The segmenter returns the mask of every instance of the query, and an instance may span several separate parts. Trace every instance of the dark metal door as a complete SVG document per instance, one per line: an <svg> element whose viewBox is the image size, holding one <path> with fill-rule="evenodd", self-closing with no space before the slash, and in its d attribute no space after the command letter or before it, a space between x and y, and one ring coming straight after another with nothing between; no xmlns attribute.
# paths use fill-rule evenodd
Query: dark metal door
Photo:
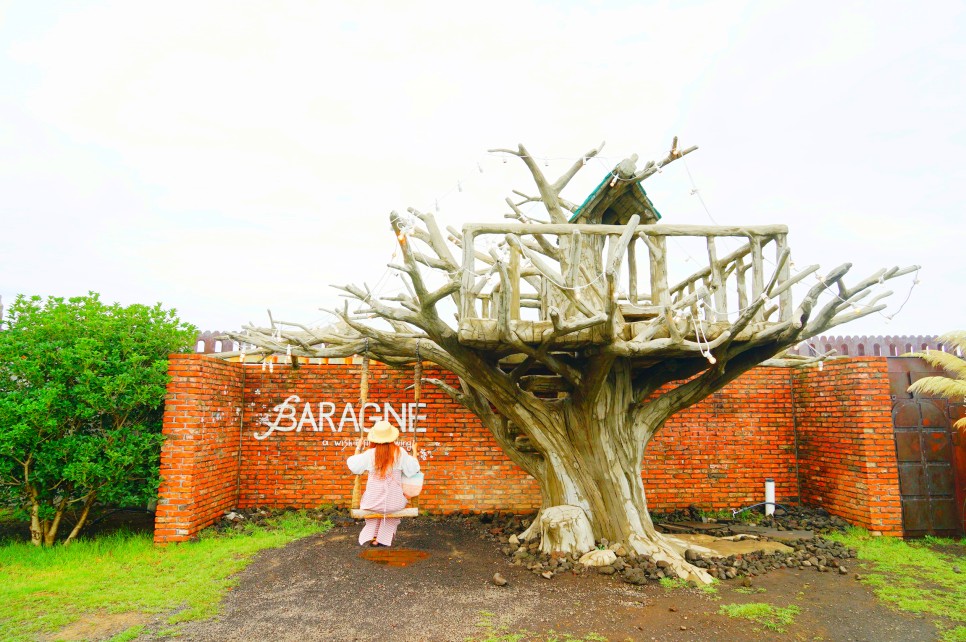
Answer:
<svg viewBox="0 0 966 642"><path fill-rule="evenodd" d="M929 534L950 537L962 536L964 528L963 504L966 499L966 455L960 434L951 428L952 422L964 413L963 403L950 403L944 399L914 397L906 391L910 384L922 377L942 374L918 358L900 357L889 359L889 373L893 407L892 412L897 457L904 532L906 536L913 537Z"/></svg>

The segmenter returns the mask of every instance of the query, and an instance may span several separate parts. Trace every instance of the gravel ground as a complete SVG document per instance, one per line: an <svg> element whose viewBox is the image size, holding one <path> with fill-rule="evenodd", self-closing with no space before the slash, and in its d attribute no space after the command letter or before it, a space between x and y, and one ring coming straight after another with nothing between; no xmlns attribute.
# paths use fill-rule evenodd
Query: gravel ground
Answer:
<svg viewBox="0 0 966 642"><path fill-rule="evenodd" d="M228 595L218 618L183 625L180 640L337 640L452 641L482 638L497 629L532 632L526 639L543 639L549 630L579 636L595 633L613 641L636 640L935 640L937 630L930 621L887 610L855 576L793 567L721 582L715 595L688 588L667 589L652 581L637 585L623 581L621 575L561 572L548 580L501 552L508 534L490 532L501 527L499 520L482 522L477 518L420 518L403 522L393 546L397 549L417 549L429 555L404 567L381 564L359 557L367 552L356 543L359 526L344 519L326 534L297 541L284 548L265 551L241 574L238 586ZM731 619L718 613L721 604L765 602L779 606L797 605L802 611L785 634L780 635L743 620ZM492 582L495 572L505 576L508 585L499 587ZM854 572L865 572L855 560Z"/></svg>

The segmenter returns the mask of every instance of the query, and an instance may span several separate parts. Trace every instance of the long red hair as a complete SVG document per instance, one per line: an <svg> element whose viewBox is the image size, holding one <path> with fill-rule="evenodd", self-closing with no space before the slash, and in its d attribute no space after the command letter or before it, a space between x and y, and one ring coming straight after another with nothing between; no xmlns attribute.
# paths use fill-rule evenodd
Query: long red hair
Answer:
<svg viewBox="0 0 966 642"><path fill-rule="evenodd" d="M375 461L374 472L377 477L385 477L390 474L397 457L398 449L395 443L380 443L373 445L375 452Z"/></svg>

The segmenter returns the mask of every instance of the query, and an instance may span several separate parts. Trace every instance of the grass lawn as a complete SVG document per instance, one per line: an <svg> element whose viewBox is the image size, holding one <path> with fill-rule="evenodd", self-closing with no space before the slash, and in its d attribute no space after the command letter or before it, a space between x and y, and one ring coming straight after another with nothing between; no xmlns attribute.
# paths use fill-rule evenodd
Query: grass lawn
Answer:
<svg viewBox="0 0 966 642"><path fill-rule="evenodd" d="M921 540L904 541L898 538L872 536L862 529L850 529L847 533L831 536L857 550L860 559L874 563L874 571L863 578L875 591L879 598L895 608L905 611L940 616L936 623L944 640L966 641L966 539L959 542L928 537Z"/></svg>
<svg viewBox="0 0 966 642"><path fill-rule="evenodd" d="M774 632L783 633L793 622L795 617L800 611L799 607L792 605L785 607L779 607L765 603L746 603L744 604L731 604L721 606L719 612L730 617L746 619L761 625Z"/></svg>
<svg viewBox="0 0 966 642"><path fill-rule="evenodd" d="M527 631L510 632L504 627L497 627L492 620L495 614L487 611L480 611L481 618L476 624L482 630L481 637L468 638L466 642L607 642L607 638L594 633L590 633L583 637L577 637L564 633L559 634L551 631L545 634L537 635Z"/></svg>
<svg viewBox="0 0 966 642"><path fill-rule="evenodd" d="M114 613L138 612L151 614L177 610L168 620L170 624L209 617L216 613L220 600L235 582L232 576L245 567L257 551L283 545L296 539L327 530L330 523L316 521L301 513L285 513L269 521L266 526L220 534L205 531L198 541L159 547L154 545L150 534L117 534L46 549L38 548L26 543L6 543L0 547L0 640L31 640L54 633L84 616L101 612ZM133 627L128 634L115 639L131 639L140 627Z"/></svg>

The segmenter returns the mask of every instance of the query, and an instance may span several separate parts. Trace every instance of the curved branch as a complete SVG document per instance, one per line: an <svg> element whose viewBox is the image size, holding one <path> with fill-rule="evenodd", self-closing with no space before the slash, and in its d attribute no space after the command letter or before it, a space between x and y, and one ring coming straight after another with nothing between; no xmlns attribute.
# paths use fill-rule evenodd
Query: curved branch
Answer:
<svg viewBox="0 0 966 642"><path fill-rule="evenodd" d="M425 242L433 249L441 261L445 263L449 271L453 271L459 269L459 265L447 245L433 215L429 213L424 213L419 211L414 208L409 208L408 211L419 219L425 224L428 238Z"/></svg>
<svg viewBox="0 0 966 642"><path fill-rule="evenodd" d="M570 181L590 159L597 156L604 147L605 143L603 140L598 146L585 153L581 159L577 161L562 175L553 183L551 187L557 195L563 190Z"/></svg>
<svg viewBox="0 0 966 642"><path fill-rule="evenodd" d="M500 152L513 154L522 160L529 170L541 196L541 201L554 223L566 223L569 219L563 212L558 199L558 194L553 184L549 182L534 159L521 143L516 151L505 149L491 149L490 152Z"/></svg>
<svg viewBox="0 0 966 642"><path fill-rule="evenodd" d="M424 329L420 323L424 320L418 315L411 311L392 307L385 305L378 300L368 295L362 291L356 286L350 284L345 286L335 286L339 289L346 292L364 304L369 306L369 310L363 313L373 313L381 317L404 323Z"/></svg>
<svg viewBox="0 0 966 642"><path fill-rule="evenodd" d="M651 161L639 172L630 180L637 182L643 181L652 175L660 171L663 167L680 158L699 149L696 145L683 150L677 150L678 138L676 135L673 139L671 148L667 156L662 160L657 162Z"/></svg>

